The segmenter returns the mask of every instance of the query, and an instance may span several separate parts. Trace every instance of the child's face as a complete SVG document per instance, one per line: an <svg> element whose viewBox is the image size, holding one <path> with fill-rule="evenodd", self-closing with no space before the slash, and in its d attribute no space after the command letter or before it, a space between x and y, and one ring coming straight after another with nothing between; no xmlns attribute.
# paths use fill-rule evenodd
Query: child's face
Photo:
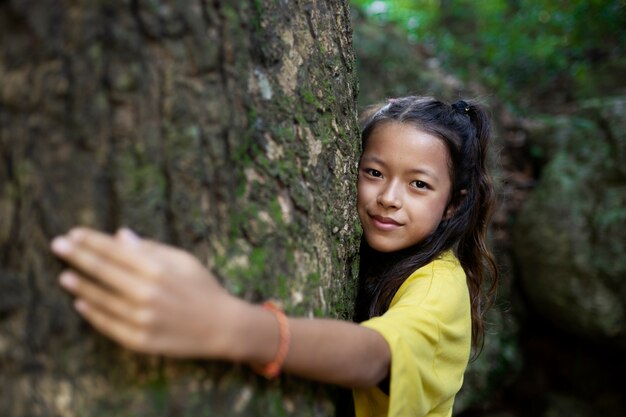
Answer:
<svg viewBox="0 0 626 417"><path fill-rule="evenodd" d="M448 153L443 141L410 125L397 122L389 122L376 127L369 137L359 164L357 207L367 244L374 249L381 252L391 252L403 249L418 243L434 231L442 219L450 198L451 184L448 162Z"/></svg>

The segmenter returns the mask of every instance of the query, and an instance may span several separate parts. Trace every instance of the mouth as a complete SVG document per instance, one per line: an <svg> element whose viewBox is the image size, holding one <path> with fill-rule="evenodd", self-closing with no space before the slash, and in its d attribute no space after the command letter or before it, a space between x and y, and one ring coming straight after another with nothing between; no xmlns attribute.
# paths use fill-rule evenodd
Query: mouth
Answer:
<svg viewBox="0 0 626 417"><path fill-rule="evenodd" d="M392 218L376 215L370 215L370 217L374 226L382 230L390 230L395 229L403 225Z"/></svg>

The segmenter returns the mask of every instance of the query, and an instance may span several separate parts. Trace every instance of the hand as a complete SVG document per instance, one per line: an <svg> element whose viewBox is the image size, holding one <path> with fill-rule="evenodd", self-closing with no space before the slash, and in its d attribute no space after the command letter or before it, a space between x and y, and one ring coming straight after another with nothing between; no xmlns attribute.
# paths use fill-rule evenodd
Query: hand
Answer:
<svg viewBox="0 0 626 417"><path fill-rule="evenodd" d="M71 268L62 272L59 277L60 284L76 297L75 309L99 331L125 347L139 352L182 357L209 357L229 359L232 323L237 317L238 309L244 302L229 295L195 257L184 251L159 243L141 239L129 230L123 228L113 236L84 228L78 228L53 240L52 249L55 254L70 264Z"/></svg>

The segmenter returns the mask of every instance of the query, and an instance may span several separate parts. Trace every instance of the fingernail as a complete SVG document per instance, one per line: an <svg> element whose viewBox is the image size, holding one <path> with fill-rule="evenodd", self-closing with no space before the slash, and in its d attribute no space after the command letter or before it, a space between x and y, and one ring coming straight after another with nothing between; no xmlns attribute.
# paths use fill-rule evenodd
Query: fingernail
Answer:
<svg viewBox="0 0 626 417"><path fill-rule="evenodd" d="M51 246L54 252L58 254L65 254L69 253L72 249L72 247L73 247L71 243L67 238L63 237L58 237L53 240L53 241Z"/></svg>
<svg viewBox="0 0 626 417"><path fill-rule="evenodd" d="M60 276L59 280L62 286L66 288L70 289L75 287L77 283L77 278L72 272L66 271L60 275Z"/></svg>
<svg viewBox="0 0 626 417"><path fill-rule="evenodd" d="M74 307L77 311L82 312L86 311L87 309L87 304L84 300L78 299L74 301Z"/></svg>
<svg viewBox="0 0 626 417"><path fill-rule="evenodd" d="M122 240L128 243L132 243L135 244L141 241L140 237L131 230L127 228L123 228L118 231L119 236Z"/></svg>
<svg viewBox="0 0 626 417"><path fill-rule="evenodd" d="M75 228L70 231L68 235L70 239L74 240L72 241L80 242L83 238L85 234L85 231L79 228Z"/></svg>

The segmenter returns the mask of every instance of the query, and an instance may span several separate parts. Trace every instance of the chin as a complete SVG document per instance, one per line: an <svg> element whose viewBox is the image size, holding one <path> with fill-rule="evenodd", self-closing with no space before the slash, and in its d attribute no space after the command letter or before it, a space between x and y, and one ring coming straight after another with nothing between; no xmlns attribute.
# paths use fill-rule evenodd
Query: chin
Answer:
<svg viewBox="0 0 626 417"><path fill-rule="evenodd" d="M406 247L399 245L392 242L387 242L373 241L367 240L368 245L374 250L383 253L389 253L398 251Z"/></svg>

